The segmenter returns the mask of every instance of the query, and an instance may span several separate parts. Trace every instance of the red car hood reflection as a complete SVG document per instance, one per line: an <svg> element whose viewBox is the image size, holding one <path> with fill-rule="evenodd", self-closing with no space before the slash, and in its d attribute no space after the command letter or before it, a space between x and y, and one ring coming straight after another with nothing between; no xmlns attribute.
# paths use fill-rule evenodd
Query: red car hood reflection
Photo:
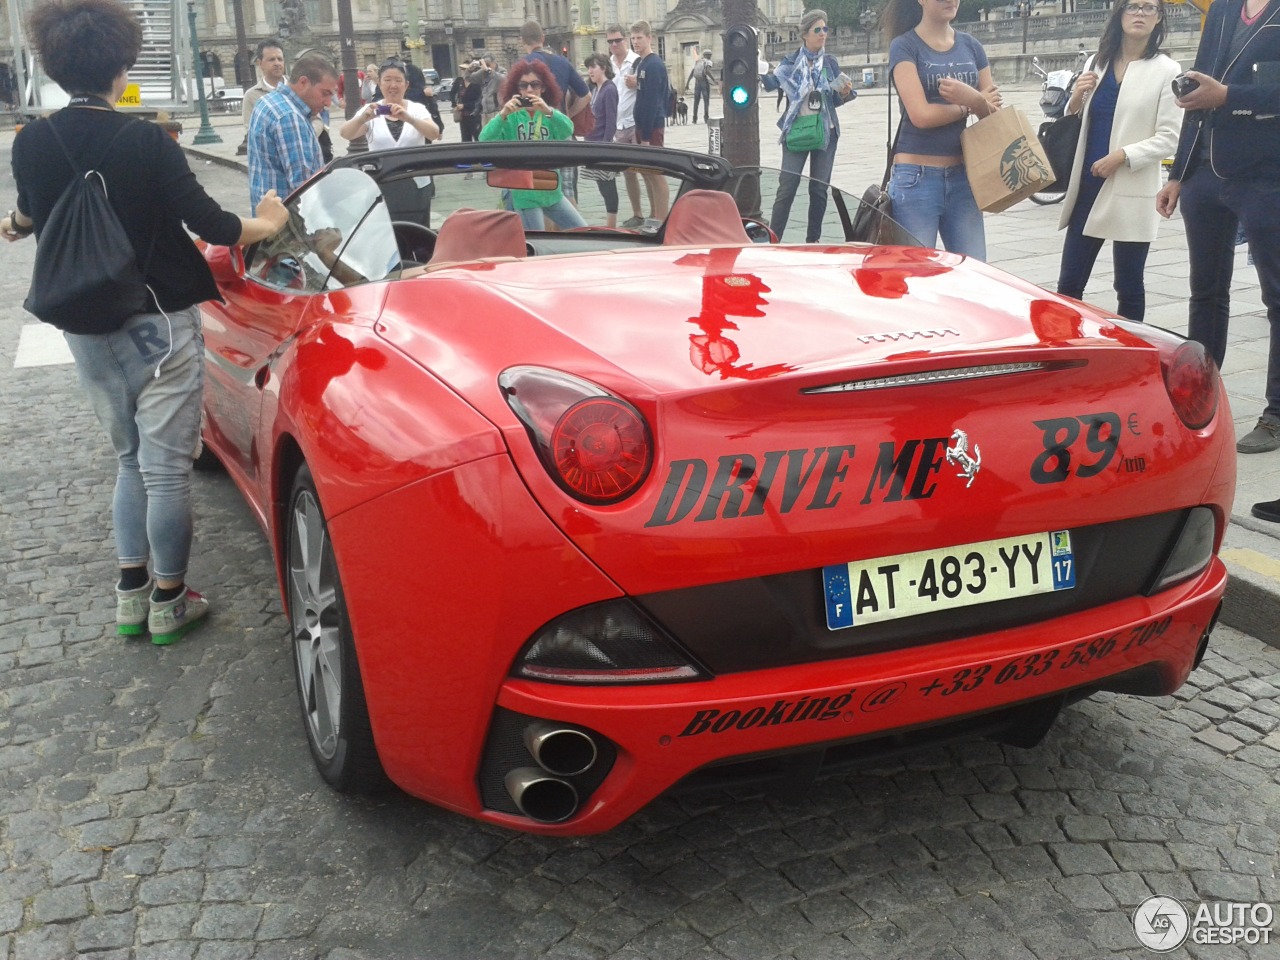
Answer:
<svg viewBox="0 0 1280 960"><path fill-rule="evenodd" d="M454 377L448 367L471 358L439 356L437 335L451 340L450 324L466 325L465 340L482 345L492 364L470 372L487 380L511 363L570 363L591 354L660 392L705 388L710 381L767 379L782 374L813 373L945 352L981 352L1094 341L1142 343L1085 306L1052 298L1043 289L963 258L926 249L833 247L820 251L761 246L690 251L670 249L616 256L589 256L448 268L395 287L387 309L410 317L432 304L422 339L411 329L385 329L387 337L464 389L469 376ZM462 292L448 289L460 281L466 285L466 316L451 316L447 308ZM477 309L476 281L494 298L491 308Z"/></svg>

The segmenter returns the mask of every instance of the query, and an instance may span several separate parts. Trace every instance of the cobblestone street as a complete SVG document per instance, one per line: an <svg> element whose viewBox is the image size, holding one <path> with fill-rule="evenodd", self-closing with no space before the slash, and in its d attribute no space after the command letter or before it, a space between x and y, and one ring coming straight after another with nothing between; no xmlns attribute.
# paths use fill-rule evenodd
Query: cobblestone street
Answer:
<svg viewBox="0 0 1280 960"><path fill-rule="evenodd" d="M1153 956L1134 936L1132 911L1154 893L1188 904L1263 901L1280 910L1280 649L1219 625L1204 663L1177 695L1156 700L1103 695L1068 708L1041 746L1026 750L971 739L825 778L799 800L742 788L666 796L608 835L578 840L542 839L483 826L395 792L369 800L330 792L313 770L298 712L286 628L267 543L228 477L197 473L192 584L215 604L209 624L171 648L114 637L110 501L116 461L67 364L14 367L35 244L5 245L0 337L0 960L387 960L559 958L563 960L751 960L1143 958ZM1280 958L1277 943L1225 945L1189 943L1168 956L1226 960ZM211 193L232 210L245 205L244 173L215 166L197 166ZM1009 222L1057 251L1056 210ZM11 133L0 137L0 188L12 206Z"/></svg>

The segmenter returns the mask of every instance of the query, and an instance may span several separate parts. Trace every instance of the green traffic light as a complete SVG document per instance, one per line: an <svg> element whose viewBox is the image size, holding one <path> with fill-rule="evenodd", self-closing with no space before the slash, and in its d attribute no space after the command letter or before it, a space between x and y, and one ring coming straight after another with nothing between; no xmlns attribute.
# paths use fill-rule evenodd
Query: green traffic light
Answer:
<svg viewBox="0 0 1280 960"><path fill-rule="evenodd" d="M739 85L733 87L730 92L730 97L733 105L740 108L748 105L750 98L749 91L743 86Z"/></svg>

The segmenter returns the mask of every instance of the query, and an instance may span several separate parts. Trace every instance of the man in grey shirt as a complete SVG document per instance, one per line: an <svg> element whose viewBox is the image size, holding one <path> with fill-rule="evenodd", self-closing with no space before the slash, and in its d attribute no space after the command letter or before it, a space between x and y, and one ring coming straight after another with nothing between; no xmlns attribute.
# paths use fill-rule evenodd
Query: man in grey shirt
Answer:
<svg viewBox="0 0 1280 960"><path fill-rule="evenodd" d="M245 155L247 151L247 133L254 106L262 96L275 90L283 80L285 75L285 58L283 49L277 41L269 39L257 44L255 61L260 75L259 81L245 93L242 104L242 118L245 134L236 151L237 155Z"/></svg>

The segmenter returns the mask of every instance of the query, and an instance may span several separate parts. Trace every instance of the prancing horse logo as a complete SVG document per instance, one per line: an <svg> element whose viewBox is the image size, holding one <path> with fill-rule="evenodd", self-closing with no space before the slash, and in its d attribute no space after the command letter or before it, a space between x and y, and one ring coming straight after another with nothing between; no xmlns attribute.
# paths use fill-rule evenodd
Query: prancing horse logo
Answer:
<svg viewBox="0 0 1280 960"><path fill-rule="evenodd" d="M980 447L975 443L973 448L975 456L970 456L968 452L969 438L966 432L957 428L951 435L951 439L955 442L955 446L947 448L945 455L946 462L957 464L962 471L956 476L967 478L966 489L970 488L981 467L981 456Z"/></svg>

